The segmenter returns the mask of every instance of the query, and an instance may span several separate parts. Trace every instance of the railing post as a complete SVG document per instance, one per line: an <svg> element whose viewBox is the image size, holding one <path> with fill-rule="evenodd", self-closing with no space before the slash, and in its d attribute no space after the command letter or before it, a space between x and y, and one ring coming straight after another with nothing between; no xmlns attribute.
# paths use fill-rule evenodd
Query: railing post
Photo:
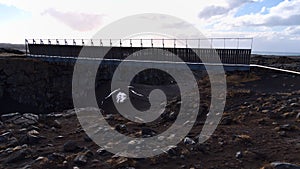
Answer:
<svg viewBox="0 0 300 169"><path fill-rule="evenodd" d="M29 40L25 39L25 56L28 56L28 41Z"/></svg>
<svg viewBox="0 0 300 169"><path fill-rule="evenodd" d="M174 50L176 47L176 39L174 39Z"/></svg>
<svg viewBox="0 0 300 169"><path fill-rule="evenodd" d="M186 48L188 48L188 43L186 38Z"/></svg>

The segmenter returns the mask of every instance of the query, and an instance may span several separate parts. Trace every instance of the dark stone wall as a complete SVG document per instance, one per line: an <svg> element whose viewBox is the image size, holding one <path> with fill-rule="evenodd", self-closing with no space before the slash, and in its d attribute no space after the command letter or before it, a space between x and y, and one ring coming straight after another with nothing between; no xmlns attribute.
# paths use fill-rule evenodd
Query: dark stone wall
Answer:
<svg viewBox="0 0 300 169"><path fill-rule="evenodd" d="M52 63L26 58L15 58L8 57L0 59L0 109L1 113L18 111L19 112L33 111L42 113L52 111L58 111L72 107L72 79L73 65L69 63L68 64L60 63Z"/></svg>
<svg viewBox="0 0 300 169"><path fill-rule="evenodd" d="M57 61L46 61L39 58L11 57L0 57L0 113L17 112L31 112L42 113L57 112L73 108L72 91L72 79L75 62ZM97 94L102 94L103 85L109 84L115 70L118 65L114 64L106 64L99 67L96 79L96 88ZM167 74L163 74L159 71L151 71L151 73L147 72L141 73L133 80L136 82L146 84L167 84L172 80ZM88 77L90 73L83 69L81 75ZM111 91L105 91L105 94L109 93ZM88 83L87 81L82 83Z"/></svg>

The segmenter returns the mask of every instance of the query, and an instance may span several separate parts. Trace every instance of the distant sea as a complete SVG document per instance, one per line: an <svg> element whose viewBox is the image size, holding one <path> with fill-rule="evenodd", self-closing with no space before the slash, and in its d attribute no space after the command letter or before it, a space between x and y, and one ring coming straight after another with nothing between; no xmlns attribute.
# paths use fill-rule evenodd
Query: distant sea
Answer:
<svg viewBox="0 0 300 169"><path fill-rule="evenodd" d="M300 53L288 52L271 52L257 51L252 51L252 54L264 55L268 55L283 56L299 56L300 58Z"/></svg>

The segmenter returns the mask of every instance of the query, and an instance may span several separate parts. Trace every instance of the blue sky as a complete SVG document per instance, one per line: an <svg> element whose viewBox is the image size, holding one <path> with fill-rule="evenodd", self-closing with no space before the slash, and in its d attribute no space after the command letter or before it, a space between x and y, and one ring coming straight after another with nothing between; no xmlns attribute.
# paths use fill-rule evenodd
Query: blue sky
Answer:
<svg viewBox="0 0 300 169"><path fill-rule="evenodd" d="M197 27L207 37L254 37L253 51L300 52L300 0L212 0L208 1L204 0L192 0L188 1L178 0L166 1L156 0L149 1L131 0L120 0L110 1L100 0L96 1L90 0L67 0L63 1L53 0L46 0L42 1L34 0L0 0L0 43L23 43L25 38L90 38L102 27L118 19L135 14L146 13L160 13L172 15L188 21Z"/></svg>
<svg viewBox="0 0 300 169"><path fill-rule="evenodd" d="M11 21L15 20L19 20L24 19L30 17L30 13L19 9L13 6L9 6L1 4L0 5L0 22L1 20L0 24L4 24Z"/></svg>
<svg viewBox="0 0 300 169"><path fill-rule="evenodd" d="M244 5L241 8L240 7L235 15L236 16L240 16L249 14L254 13L252 14L260 12L261 10L265 8L266 10L262 13L267 15L268 11L267 9L273 7L277 5L284 0L265 0L263 1L259 1L255 3L248 3Z"/></svg>

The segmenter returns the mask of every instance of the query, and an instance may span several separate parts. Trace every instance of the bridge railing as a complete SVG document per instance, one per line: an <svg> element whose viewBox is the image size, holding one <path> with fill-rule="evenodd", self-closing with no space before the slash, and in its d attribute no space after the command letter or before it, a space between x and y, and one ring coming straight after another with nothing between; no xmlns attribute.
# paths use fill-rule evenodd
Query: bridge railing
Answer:
<svg viewBox="0 0 300 169"><path fill-rule="evenodd" d="M196 39L197 38L193 39L25 39L25 44L37 44L60 45L65 45L88 46L97 46L120 47L159 47L172 48L203 48L226 49L252 49L253 38L205 38L207 39L202 38Z"/></svg>

